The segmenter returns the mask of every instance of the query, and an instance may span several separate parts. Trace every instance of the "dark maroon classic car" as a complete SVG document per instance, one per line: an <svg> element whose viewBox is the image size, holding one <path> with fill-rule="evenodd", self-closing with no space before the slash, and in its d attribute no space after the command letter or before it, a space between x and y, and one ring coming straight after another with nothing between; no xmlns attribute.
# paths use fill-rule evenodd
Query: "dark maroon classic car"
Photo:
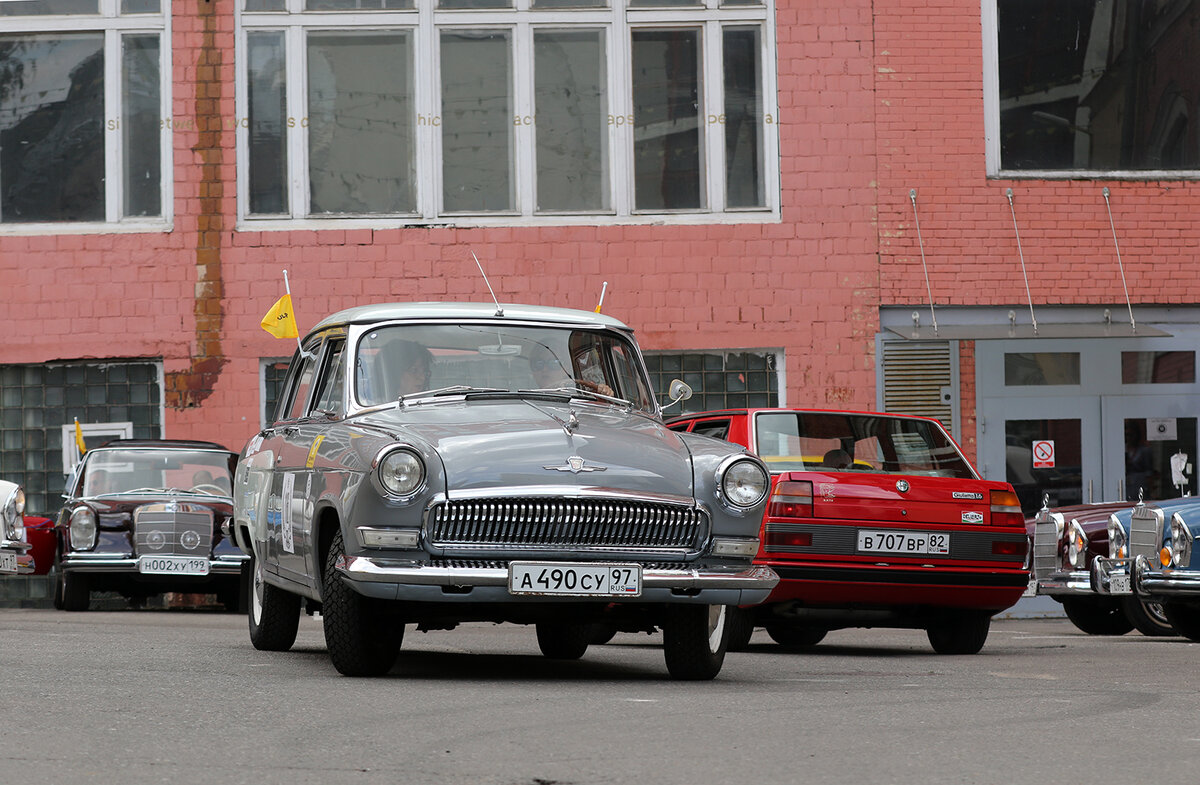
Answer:
<svg viewBox="0 0 1200 785"><path fill-rule="evenodd" d="M135 602L163 592L212 593L231 611L244 603L242 564L248 559L225 534L232 511L232 476L238 455L218 444L198 441L160 440L115 440L87 452L68 480L65 502L55 522L55 607L72 611L88 610L92 592L113 591Z"/></svg>

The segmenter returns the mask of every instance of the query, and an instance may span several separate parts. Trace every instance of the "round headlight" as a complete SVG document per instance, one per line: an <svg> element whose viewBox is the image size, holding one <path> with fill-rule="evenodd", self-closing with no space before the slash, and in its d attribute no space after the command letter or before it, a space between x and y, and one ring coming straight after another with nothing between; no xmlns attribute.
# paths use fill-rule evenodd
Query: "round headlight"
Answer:
<svg viewBox="0 0 1200 785"><path fill-rule="evenodd" d="M1171 566L1178 568L1189 566L1192 544L1192 535L1189 529L1177 513L1171 518L1170 529L1171 536L1170 545L1170 558Z"/></svg>
<svg viewBox="0 0 1200 785"><path fill-rule="evenodd" d="M1077 521L1072 520L1069 527L1068 554L1068 558L1071 565L1074 569L1083 569L1084 565L1087 544L1086 535Z"/></svg>
<svg viewBox="0 0 1200 785"><path fill-rule="evenodd" d="M74 550L89 550L95 546L97 531L96 515L89 507L79 507L72 512L69 525L70 545Z"/></svg>
<svg viewBox="0 0 1200 785"><path fill-rule="evenodd" d="M424 482L425 468L419 456L407 450L396 450L386 455L378 464L378 477L381 484L388 493L397 496L409 496L416 492Z"/></svg>
<svg viewBox="0 0 1200 785"><path fill-rule="evenodd" d="M1122 559L1126 557L1126 538L1124 529L1113 515L1108 522L1107 527L1109 542L1109 558Z"/></svg>
<svg viewBox="0 0 1200 785"><path fill-rule="evenodd" d="M725 471L721 481L721 489L726 499L732 504L739 507L750 507L761 501L768 492L770 485L769 478L765 470L755 462L748 460L741 460L730 464Z"/></svg>

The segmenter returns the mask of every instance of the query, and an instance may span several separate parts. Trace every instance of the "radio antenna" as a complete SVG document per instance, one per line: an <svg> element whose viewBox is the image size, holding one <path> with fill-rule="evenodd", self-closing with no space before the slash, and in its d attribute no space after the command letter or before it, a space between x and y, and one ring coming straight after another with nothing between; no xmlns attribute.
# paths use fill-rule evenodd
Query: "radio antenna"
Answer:
<svg viewBox="0 0 1200 785"><path fill-rule="evenodd" d="M600 313L608 285L607 281L603 282L602 290L600 296L599 301L595 309L595 313Z"/></svg>
<svg viewBox="0 0 1200 785"><path fill-rule="evenodd" d="M503 310L492 288L484 270L475 253L472 251L472 256L476 262L476 263L496 305L496 316L501 317L504 315Z"/></svg>

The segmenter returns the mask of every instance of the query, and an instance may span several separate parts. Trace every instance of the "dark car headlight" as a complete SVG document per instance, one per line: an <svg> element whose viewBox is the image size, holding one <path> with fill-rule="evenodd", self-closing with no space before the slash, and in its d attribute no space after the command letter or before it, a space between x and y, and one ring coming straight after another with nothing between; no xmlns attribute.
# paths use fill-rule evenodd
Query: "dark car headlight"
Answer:
<svg viewBox="0 0 1200 785"><path fill-rule="evenodd" d="M98 533L97 519L93 510L85 506L81 506L72 511L69 523L69 533L70 545L73 550L89 550L95 547Z"/></svg>
<svg viewBox="0 0 1200 785"><path fill-rule="evenodd" d="M770 487L769 475L756 461L742 458L728 463L719 473L719 487L722 498L731 505L738 508L747 508L752 507L764 499Z"/></svg>
<svg viewBox="0 0 1200 785"><path fill-rule="evenodd" d="M420 456L410 450L401 448L392 450L381 455L376 461L376 471L378 480L383 489L390 495L403 498L410 497L421 489L425 481L425 465Z"/></svg>

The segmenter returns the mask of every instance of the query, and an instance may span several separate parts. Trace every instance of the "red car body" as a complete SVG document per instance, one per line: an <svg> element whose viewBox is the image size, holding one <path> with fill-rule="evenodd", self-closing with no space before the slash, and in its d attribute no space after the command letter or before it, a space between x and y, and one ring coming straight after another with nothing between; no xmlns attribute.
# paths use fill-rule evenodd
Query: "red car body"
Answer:
<svg viewBox="0 0 1200 785"><path fill-rule="evenodd" d="M771 566L782 578L763 605L743 609L747 618L732 634L747 642L754 626L764 626L773 640L786 646L808 646L820 640L828 630L849 627L903 627L925 629L936 652L973 654L983 646L992 615L1015 604L1029 584L1029 537L1017 497L1009 483L982 480L937 420L879 413L792 409L733 409L678 416L667 423L672 429L710 435L745 446L765 460L772 473L773 495L764 517L756 563Z"/></svg>
<svg viewBox="0 0 1200 785"><path fill-rule="evenodd" d="M35 516L24 516L24 524L27 541L32 545L30 552L34 558L35 566L34 574L39 575L47 574L51 569L54 560L56 544L56 537L53 519Z"/></svg>

